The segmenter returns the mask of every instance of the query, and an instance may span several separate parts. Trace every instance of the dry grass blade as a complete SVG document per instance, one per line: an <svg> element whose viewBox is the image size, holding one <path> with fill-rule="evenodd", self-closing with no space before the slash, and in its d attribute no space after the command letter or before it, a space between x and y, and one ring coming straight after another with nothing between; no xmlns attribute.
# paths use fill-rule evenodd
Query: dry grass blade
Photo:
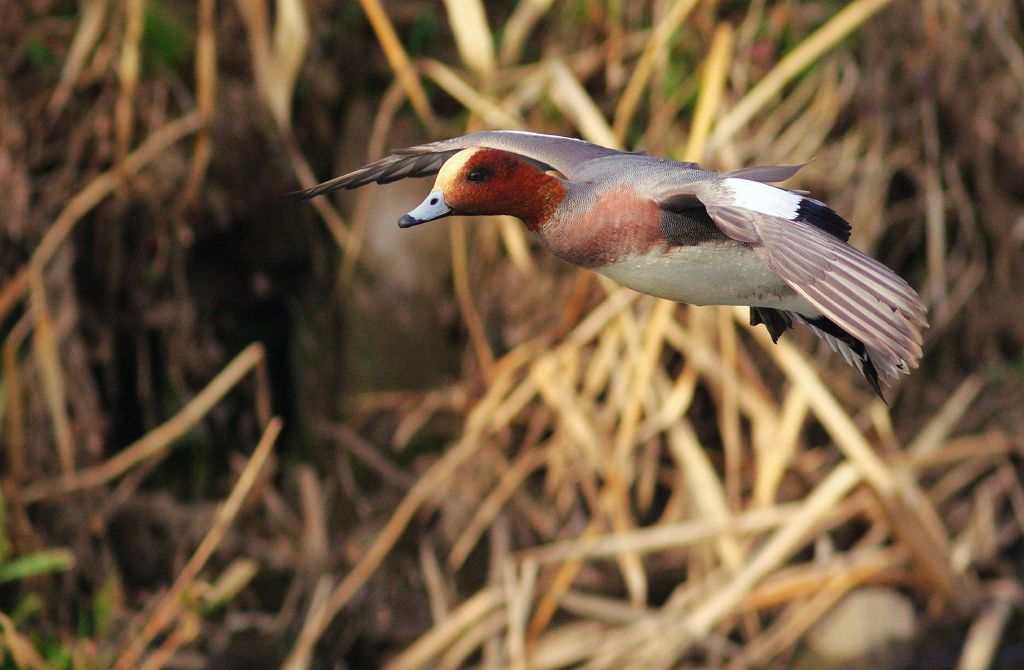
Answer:
<svg viewBox="0 0 1024 670"><path fill-rule="evenodd" d="M930 457L940 448L956 425L984 387L985 378L977 373L968 377L947 400L939 411L918 434L906 450L914 462L924 461Z"/></svg>
<svg viewBox="0 0 1024 670"><path fill-rule="evenodd" d="M937 113L934 101L929 99L923 99L920 104L925 159L922 168L922 176L925 206L926 238L926 251L928 274L926 285L928 297L938 313L944 315L947 310L947 274L946 263L947 251L946 247L947 229L945 193L940 173L942 161Z"/></svg>
<svg viewBox="0 0 1024 670"><path fill-rule="evenodd" d="M27 313L15 323L4 343L2 351L3 377L6 387L3 422L6 428L8 465L14 482L19 485L25 478L26 448L24 430L24 415L25 411L22 385L18 361L19 351L31 332L32 326L32 314Z"/></svg>
<svg viewBox="0 0 1024 670"><path fill-rule="evenodd" d="M415 482L414 478L394 464L378 451L376 447L363 438L351 428L342 424L326 424L321 428L324 434L336 440L348 451L354 455L371 468L386 481L402 489L409 489Z"/></svg>
<svg viewBox="0 0 1024 670"><path fill-rule="evenodd" d="M830 555L826 558L788 568L783 568L763 582L744 599L741 608L753 610L777 607L795 599L809 597L820 591L825 584L837 578L846 578L860 584L884 576L896 576L895 568L906 562L906 552L899 548L868 546ZM858 494L854 494L844 502L853 502ZM886 534L883 529L878 535Z"/></svg>
<svg viewBox="0 0 1024 670"><path fill-rule="evenodd" d="M420 569L422 574L427 592L432 620L437 625L448 617L452 598L443 573L431 537L421 537L419 544Z"/></svg>
<svg viewBox="0 0 1024 670"><path fill-rule="evenodd" d="M34 251L28 266L28 287L32 295L31 305L35 326L33 341L34 350L43 375L45 393L53 422L62 468L66 474L74 470L74 451L57 345L54 340L52 321L47 303L44 278L47 263L80 219L108 195L125 178L134 174L172 144L201 127L202 119L196 111L166 125L154 133L118 166L96 177L66 205Z"/></svg>
<svg viewBox="0 0 1024 670"><path fill-rule="evenodd" d="M602 441L593 424L588 418L588 413L565 380L566 376L555 356L550 355L539 358L531 370L531 375L541 395L550 407L558 412L560 427L580 448L580 452L584 454L589 466L596 471L602 470Z"/></svg>
<svg viewBox="0 0 1024 670"><path fill-rule="evenodd" d="M950 439L939 449L933 452L928 456L919 460L915 459L914 464L916 468L927 468L974 459L1005 455L1016 448L1001 429L993 429L984 433L957 438Z"/></svg>
<svg viewBox="0 0 1024 670"><path fill-rule="evenodd" d="M386 150L385 144L396 114L407 97L401 83L396 76L382 97L374 120L373 129L367 144L367 162L376 160L383 155ZM365 242L368 205L371 197L369 191L359 191L356 206L352 214L351 222L345 242L345 252L338 280L339 290L343 291L354 278L358 259Z"/></svg>
<svg viewBox="0 0 1024 670"><path fill-rule="evenodd" d="M449 24L453 32L461 60L469 68L485 79L490 79L493 75L496 67L493 40L483 4L480 0L445 0L444 3L447 11Z"/></svg>
<svg viewBox="0 0 1024 670"><path fill-rule="evenodd" d="M241 506L265 464L282 427L281 419L274 417L267 426L255 450L239 477L226 501L218 508L212 525L189 561L179 574L171 588L167 591L141 631L134 636L113 666L113 670L126 670L133 666L152 640L181 614L184 604L182 597L221 541L240 510Z"/></svg>
<svg viewBox="0 0 1024 670"><path fill-rule="evenodd" d="M605 625L593 621L568 624L551 630L539 639L530 657L531 667L537 670L553 670L572 666L586 659L593 651L594 643L606 629Z"/></svg>
<svg viewBox="0 0 1024 670"><path fill-rule="evenodd" d="M437 121L419 77L397 35L392 24L379 0L360 0L361 5L375 33L387 60L404 89L413 107L423 124L429 130L435 127Z"/></svg>
<svg viewBox="0 0 1024 670"><path fill-rule="evenodd" d="M485 327L473 300L469 282L468 258L466 226L465 219L460 216L451 221L449 229L451 250L453 281L460 311L470 337L483 378L488 381L493 380L494 370L494 355L487 337Z"/></svg>
<svg viewBox="0 0 1024 670"><path fill-rule="evenodd" d="M891 495L896 490L896 480L886 464L877 456L871 446L857 429L852 420L835 399L807 361L793 345L783 339L777 344L772 342L767 330L748 326L748 316L742 308L734 308L735 319L746 328L759 341L793 382L802 386L807 394L814 412L847 457L853 461L876 490L885 497Z"/></svg>
<svg viewBox="0 0 1024 670"><path fill-rule="evenodd" d="M351 233L338 212L327 198L315 198L310 201L324 223L335 242L347 255L354 258L357 254L358 244L358 238L354 237ZM302 189L309 189L319 183L305 158L302 154L294 137L291 132L286 131L284 137L285 146L296 177Z"/></svg>
<svg viewBox="0 0 1024 670"><path fill-rule="evenodd" d="M731 62L734 38L734 32L730 23L721 23L716 30L708 57L705 62L699 98L691 124L689 136L681 160L691 162L698 162L702 160L707 138L714 118L721 103L726 78Z"/></svg>
<svg viewBox="0 0 1024 670"><path fill-rule="evenodd" d="M592 310L573 330L565 339L559 350L563 350L577 348L596 337L611 319L617 316L634 302L638 298L639 294L629 289L623 288L617 288L597 307Z"/></svg>
<svg viewBox="0 0 1024 670"><path fill-rule="evenodd" d="M439 62L431 59L425 59L420 65L424 73L432 79L443 89L466 107L469 111L478 116L488 125L497 129L505 129L520 130L525 128L524 123L468 84L451 69Z"/></svg>
<svg viewBox="0 0 1024 670"><path fill-rule="evenodd" d="M291 103L295 81L305 55L309 36L308 22L301 0L276 0L275 21L272 38L270 33L268 9L265 0L236 0L239 11L245 21L256 83L261 96L281 129L290 129Z"/></svg>
<svg viewBox="0 0 1024 670"><path fill-rule="evenodd" d="M318 625L318 616L326 606L331 593L336 589L334 579L329 575L325 574L320 576L311 595L307 611L299 637L307 636L312 627ZM309 649L306 657L292 664L296 667L308 667L312 650Z"/></svg>
<svg viewBox="0 0 1024 670"><path fill-rule="evenodd" d="M617 533L584 539L565 540L522 551L521 556L542 563L554 562L573 558L590 559L612 556L627 551L647 553L680 547L714 538L724 533L755 533L770 529L787 522L796 510L796 504L788 503L783 505L753 510L721 520L698 519L667 525L634 529L624 533Z"/></svg>
<svg viewBox="0 0 1024 670"><path fill-rule="evenodd" d="M160 670L166 666L180 647L190 643L197 637L200 631L200 624L198 616L190 612L182 612L177 625L174 629L163 641L158 649L148 656L144 662L139 666L137 670Z"/></svg>
<svg viewBox="0 0 1024 670"><path fill-rule="evenodd" d="M606 505L607 513L613 532L627 532L635 527L635 522L632 514L630 493L617 473L606 474L606 490L609 494ZM646 571L639 555L635 552L626 550L616 556L620 571L625 582L631 603L638 607L644 606L649 600L649 582Z"/></svg>
<svg viewBox="0 0 1024 670"><path fill-rule="evenodd" d="M501 510L502 507L515 492L525 478L532 472L543 464L547 456L547 448L536 448L522 454L502 477L498 484L478 506L476 512L469 524L454 544L448 558L448 567L456 571L464 562L482 534Z"/></svg>
<svg viewBox="0 0 1024 670"><path fill-rule="evenodd" d="M923 570L961 612L970 612L980 597L977 583L969 576L955 572L952 565L948 538L935 509L909 473L891 471L879 458L806 361L792 345L785 341L773 344L767 330L751 328L752 335L763 345L793 382L804 386L815 414L846 456L860 468L865 478L874 488L886 510L895 534L906 543ZM738 321L745 323L745 315L737 307L735 314Z"/></svg>
<svg viewBox="0 0 1024 670"><path fill-rule="evenodd" d="M240 558L235 560L217 577L216 581L207 588L202 590L201 597L204 606L207 610L222 606L233 600L253 579L259 571L259 563L252 559Z"/></svg>
<svg viewBox="0 0 1024 670"><path fill-rule="evenodd" d="M314 469L309 464L301 464L296 468L295 475L298 487L302 522L300 541L303 562L315 569L325 567L330 545L324 494L318 477Z"/></svg>
<svg viewBox="0 0 1024 670"><path fill-rule="evenodd" d="M647 321L642 355L634 370L631 390L627 397L627 403L622 410L614 447L614 467L621 472L626 470L631 464L631 452L636 442L637 427L640 419L643 400L650 385L664 345L664 336L668 321L672 318L677 304L666 300L657 300ZM628 481L633 476L627 472L624 476Z"/></svg>
<svg viewBox="0 0 1024 670"><path fill-rule="evenodd" d="M169 123L153 133L119 165L97 176L68 202L34 251L30 263L30 273L42 273L55 252L65 240L77 221L96 206L125 179L134 175L160 154L175 143L203 126L204 120L200 111L192 111Z"/></svg>
<svg viewBox="0 0 1024 670"><path fill-rule="evenodd" d="M783 59L732 109L718 121L708 141L710 151L718 149L768 103L784 86L824 53L891 1L887 0L854 0L814 33L808 37Z"/></svg>
<svg viewBox="0 0 1024 670"><path fill-rule="evenodd" d="M696 5L698 0L676 0L658 24L652 31L645 49L633 72L628 84L620 97L615 113L614 122L614 138L621 144L657 61L667 48L669 40L681 24Z"/></svg>
<svg viewBox="0 0 1024 670"><path fill-rule="evenodd" d="M756 450L757 469L751 506L760 507L769 505L774 501L785 470L794 454L810 407L807 391L801 386L794 386L787 395L782 406L777 430L771 441L767 441Z"/></svg>
<svg viewBox="0 0 1024 670"><path fill-rule="evenodd" d="M526 39L537 22L551 7L553 0L519 0L513 13L505 24L499 49L499 61L502 66L514 65L519 59Z"/></svg>
<svg viewBox="0 0 1024 670"><path fill-rule="evenodd" d="M50 666L34 647L31 641L19 633L13 621L5 614L0 611L0 626L3 630L3 645L10 653L15 666L21 670L49 670Z"/></svg>
<svg viewBox="0 0 1024 670"><path fill-rule="evenodd" d="M720 391L721 405L718 418L719 429L725 457L725 489L729 505L734 511L742 507L743 437L740 423L739 400L739 388L742 382L738 374L740 348L730 308L726 306L716 307L717 319L718 340L722 363L722 386Z"/></svg>
<svg viewBox="0 0 1024 670"><path fill-rule="evenodd" d="M549 93L554 103L576 126L583 138L594 143L616 149L622 149L621 142L612 130L598 107L571 71L560 58L551 58L548 62L551 79Z"/></svg>
<svg viewBox="0 0 1024 670"><path fill-rule="evenodd" d="M637 607L613 598L580 591L568 591L562 601L562 608L577 615L613 624L626 624L631 623L651 614L652 610L646 607Z"/></svg>
<svg viewBox="0 0 1024 670"><path fill-rule="evenodd" d="M755 666L762 665L788 648L792 648L803 635L847 594L862 583L863 575L851 571L834 576L816 589L805 602L794 601L764 635L746 646L742 655L744 662ZM888 563L882 562L878 570L888 567Z"/></svg>
<svg viewBox="0 0 1024 670"><path fill-rule="evenodd" d="M989 2L987 6L987 11L983 10L985 16L987 29L993 42L1000 52L1021 89L1024 93L1024 54L1019 43L1014 37L1009 29L1010 19L1006 15L1012 3Z"/></svg>
<svg viewBox="0 0 1024 670"><path fill-rule="evenodd" d="M493 647L498 637L508 626L508 617L505 610L497 610L490 613L486 617L467 628L447 649L430 667L437 670L456 670L463 667L467 658L482 646L487 645Z"/></svg>
<svg viewBox="0 0 1024 670"><path fill-rule="evenodd" d="M533 273L536 269L531 255L522 224L512 216L499 216L497 222L502 240L510 259L519 271L528 275Z"/></svg>
<svg viewBox="0 0 1024 670"><path fill-rule="evenodd" d="M197 134L187 178L178 207L179 213L193 203L199 193L205 176L211 153L210 123L214 117L217 75L216 62L217 57L214 19L215 0L200 0L198 7L198 30L195 53L196 102L206 125Z"/></svg>
<svg viewBox="0 0 1024 670"><path fill-rule="evenodd" d="M307 670L313 647L333 618L374 572L392 548L420 506L442 486L446 484L448 479L482 447L481 433L490 422L492 417L502 412L515 374L536 354L536 345L528 344L517 348L497 362L495 376L485 396L481 399L467 418L463 437L423 474L395 510L382 531L352 570L333 591L323 606L311 611L304 627L289 655L282 666L282 670Z"/></svg>
<svg viewBox="0 0 1024 670"><path fill-rule="evenodd" d="M280 126L285 127L290 126L291 104L296 80L306 54L309 38L309 27L303 0L277 0L276 4L271 67L267 84L266 96Z"/></svg>
<svg viewBox="0 0 1024 670"><path fill-rule="evenodd" d="M492 611L502 606L504 598L500 589L491 587L482 590L464 602L447 618L429 631L387 665L383 670L416 670L425 666L451 644L469 627L483 620Z"/></svg>
<svg viewBox="0 0 1024 670"><path fill-rule="evenodd" d="M505 585L508 620L507 646L513 669L526 670L529 666L526 644L526 629L530 608L534 595L538 573L538 567L536 563L528 559L521 562L518 571L514 562L506 557L501 563L504 587Z"/></svg>
<svg viewBox="0 0 1024 670"><path fill-rule="evenodd" d="M13 276L9 277L0 289L0 319L5 319L10 311L17 305L27 292L29 288L29 268L27 265L21 267Z"/></svg>
<svg viewBox="0 0 1024 670"><path fill-rule="evenodd" d="M59 352L54 334L53 320L43 299L33 299L31 312L34 323L32 334L32 348L41 373L47 405L50 412L61 470L65 476L73 475L75 468L75 452L70 421L67 410L64 379L59 358ZM44 288L38 288L34 293L34 298L43 295Z"/></svg>
<svg viewBox="0 0 1024 670"><path fill-rule="evenodd" d="M536 645L540 637L551 621L563 596L567 593L583 564L580 559L571 559L562 563L551 580L545 593L538 603L526 631L525 644L527 651L532 650ZM587 540L596 536L604 524L604 520L599 515L595 515L580 535L580 539Z"/></svg>
<svg viewBox="0 0 1024 670"><path fill-rule="evenodd" d="M235 0L244 21L250 48L255 79L262 99L269 109L281 133L289 159L298 182L303 189L313 188L318 181L300 149L291 128L291 107L295 84L308 46L309 30L307 18L302 0L277 0L273 36L269 29L269 14L265 0ZM350 256L354 256L358 240L351 235L342 218L327 198L316 198L312 203L337 244Z"/></svg>
<svg viewBox="0 0 1024 670"><path fill-rule="evenodd" d="M722 527L728 527L732 516L726 494L712 465L688 421L682 419L669 429L669 445L673 455L687 480L687 489L694 506L701 516ZM743 553L735 538L729 535L722 535L716 543L723 563L730 570L736 570L741 564Z"/></svg>
<svg viewBox="0 0 1024 670"><path fill-rule="evenodd" d="M1023 602L1019 584L1009 581L994 584L992 600L971 626L961 652L957 670L988 670L992 665L1003 631L1013 612Z"/></svg>
<svg viewBox="0 0 1024 670"><path fill-rule="evenodd" d="M86 59L95 46L102 33L108 0L88 0L81 4L81 18L62 70L59 82L49 100L47 111L51 119L56 119L61 113L69 100L75 84L83 69Z"/></svg>
<svg viewBox="0 0 1024 670"><path fill-rule="evenodd" d="M182 435L206 415L210 409L250 371L254 369L264 357L263 345L255 342L240 353L198 394L176 415L101 465L75 473L70 477L65 476L39 482L26 487L21 493L22 503L27 504L65 493L100 486L119 476L135 465L163 451L176 439Z"/></svg>
<svg viewBox="0 0 1024 670"><path fill-rule="evenodd" d="M698 379L696 367L688 364L678 376L672 389L660 399L660 403L656 413L647 418L639 431L640 441L648 441L678 421L683 414L690 406L694 396Z"/></svg>
<svg viewBox="0 0 1024 670"><path fill-rule="evenodd" d="M684 619L682 629L696 638L703 637L738 605L751 590L753 586L789 557L805 539L809 531L861 481L861 475L856 467L849 463L843 463L834 469L802 502L799 509L787 523L773 534L743 568L736 572L727 585L716 592Z"/></svg>
<svg viewBox="0 0 1024 670"><path fill-rule="evenodd" d="M117 70L120 87L114 109L115 155L118 160L122 160L127 154L132 143L134 128L134 110L140 66L140 43L142 38L145 9L145 0L126 0L124 4L125 10L125 27Z"/></svg>

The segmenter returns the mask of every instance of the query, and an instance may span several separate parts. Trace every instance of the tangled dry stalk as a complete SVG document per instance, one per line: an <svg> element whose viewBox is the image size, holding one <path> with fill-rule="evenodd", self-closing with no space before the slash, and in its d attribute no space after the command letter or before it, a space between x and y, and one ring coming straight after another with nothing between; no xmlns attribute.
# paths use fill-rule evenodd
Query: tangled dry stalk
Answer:
<svg viewBox="0 0 1024 670"><path fill-rule="evenodd" d="M486 127L545 130L729 169L747 165L811 163L789 187L813 186L854 222L854 243L882 254L918 284L933 316L925 368L892 393L894 410L875 400L835 358L808 357L806 341L774 343L738 309L685 307L648 298L585 274L563 275L538 262L521 227L511 220L450 225L454 292L468 338L465 378L453 387L413 397L367 396L347 425L324 430L336 439L350 479L353 458L403 496L350 535L373 534L350 554L350 570L331 562L325 483L309 468L299 475L299 512L292 512L264 469L283 423L273 414L265 350L257 343L245 349L174 414L115 455L88 450L83 368L72 355L78 345L69 248L76 227L109 198L121 198L161 161L174 166L175 145L194 135L190 156L175 168L175 222L199 208L208 184L218 101L218 10L213 0L197 2L193 107L144 131L137 110L145 2L83 1L59 78L46 100L47 123L55 123L89 83L116 73L113 101L100 109L113 131L107 166L63 179L80 186L59 210L44 200L37 210L56 212L21 268L9 268L0 296L0 314L9 322L3 352L4 426L7 448L4 494L16 522L27 529L34 505L100 492L92 523L101 527L185 436L252 372L251 405L262 437L188 561L169 585L138 610L122 605L117 632L69 647L73 667L161 668L204 639L203 616L249 589L261 556L236 552L217 578L200 576L239 515L257 513L303 530L278 535L297 565L316 565L319 579L297 576L269 631L291 635L283 669L305 670L316 663L319 642L417 526L417 574L433 623L385 664L387 668L563 668L779 667L804 633L849 592L865 584L893 584L912 592L931 612L973 621L960 660L962 668L987 668L1021 596L1018 584L993 567L1024 530L1024 493L1018 472L1022 435L997 419L965 423L990 380L985 370L960 375L938 360L964 343L951 332L976 312L980 287L1020 287L1018 257L985 241L1007 234L1020 207L976 147L949 139L942 128L967 114L950 92L968 77L987 82L976 103L990 112L975 132L994 141L1019 124L1024 88L1020 27L1010 2L855 0L826 20L814 16L814 4L751 2L742 16L720 16L714 2L674 0L629 16L622 2L605 6L601 39L570 48L538 50L529 36L559 30L558 7L549 0L519 0L495 41L481 0L445 0L448 23L461 64L410 55L380 0L360 1L394 77L380 101L368 143L372 157L383 152L406 99L428 135L438 137ZM319 3L277 0L273 15L261 0L236 0L257 92L296 183L304 189L318 181L291 119ZM552 281L567 288L565 305L547 306L546 326L515 342L495 334L479 294L498 267L515 274L514 285L493 289L510 295ZM460 433L429 466L412 476L360 436L375 414L396 414L393 444L406 445L443 410L460 415ZM339 287L355 282L367 224L321 197L313 206L341 253ZM880 11L867 47L884 42L902 13L922 17L920 60L886 64L877 50L847 44ZM4 644L19 668L52 667L6 616ZM930 70L935 81L909 102L884 84ZM986 40L966 74L950 47L980 32ZM453 119L435 110L442 93L466 111ZM771 50L795 35L799 42L777 60Z"/></svg>

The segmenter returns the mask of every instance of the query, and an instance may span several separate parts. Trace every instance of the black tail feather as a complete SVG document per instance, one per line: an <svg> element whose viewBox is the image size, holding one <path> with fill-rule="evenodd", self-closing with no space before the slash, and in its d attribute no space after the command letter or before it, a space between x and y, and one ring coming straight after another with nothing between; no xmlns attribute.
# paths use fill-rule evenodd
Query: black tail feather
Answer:
<svg viewBox="0 0 1024 670"><path fill-rule="evenodd" d="M779 339L786 330L792 327L792 319L788 313L783 311L764 307L752 307L750 309L750 325L755 326L759 324L764 324L772 337L774 343L777 343Z"/></svg>

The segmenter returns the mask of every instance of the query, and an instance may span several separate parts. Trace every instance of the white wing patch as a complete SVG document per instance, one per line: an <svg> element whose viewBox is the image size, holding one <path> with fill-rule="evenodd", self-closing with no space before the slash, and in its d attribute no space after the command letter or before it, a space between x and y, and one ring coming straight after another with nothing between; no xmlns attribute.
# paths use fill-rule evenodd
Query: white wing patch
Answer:
<svg viewBox="0 0 1024 670"><path fill-rule="evenodd" d="M778 217L790 220L795 220L803 196L762 183L739 178L724 178L721 183L733 194L733 202L716 204L726 204L747 209L770 216Z"/></svg>

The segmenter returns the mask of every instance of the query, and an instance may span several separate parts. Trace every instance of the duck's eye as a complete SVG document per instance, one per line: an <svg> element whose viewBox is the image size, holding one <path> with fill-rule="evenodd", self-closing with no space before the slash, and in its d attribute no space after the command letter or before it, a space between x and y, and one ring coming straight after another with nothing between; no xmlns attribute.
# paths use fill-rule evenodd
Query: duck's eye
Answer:
<svg viewBox="0 0 1024 670"><path fill-rule="evenodd" d="M467 178L468 181L474 183L479 183L483 181L485 176L484 172L478 169L474 169L468 173Z"/></svg>

